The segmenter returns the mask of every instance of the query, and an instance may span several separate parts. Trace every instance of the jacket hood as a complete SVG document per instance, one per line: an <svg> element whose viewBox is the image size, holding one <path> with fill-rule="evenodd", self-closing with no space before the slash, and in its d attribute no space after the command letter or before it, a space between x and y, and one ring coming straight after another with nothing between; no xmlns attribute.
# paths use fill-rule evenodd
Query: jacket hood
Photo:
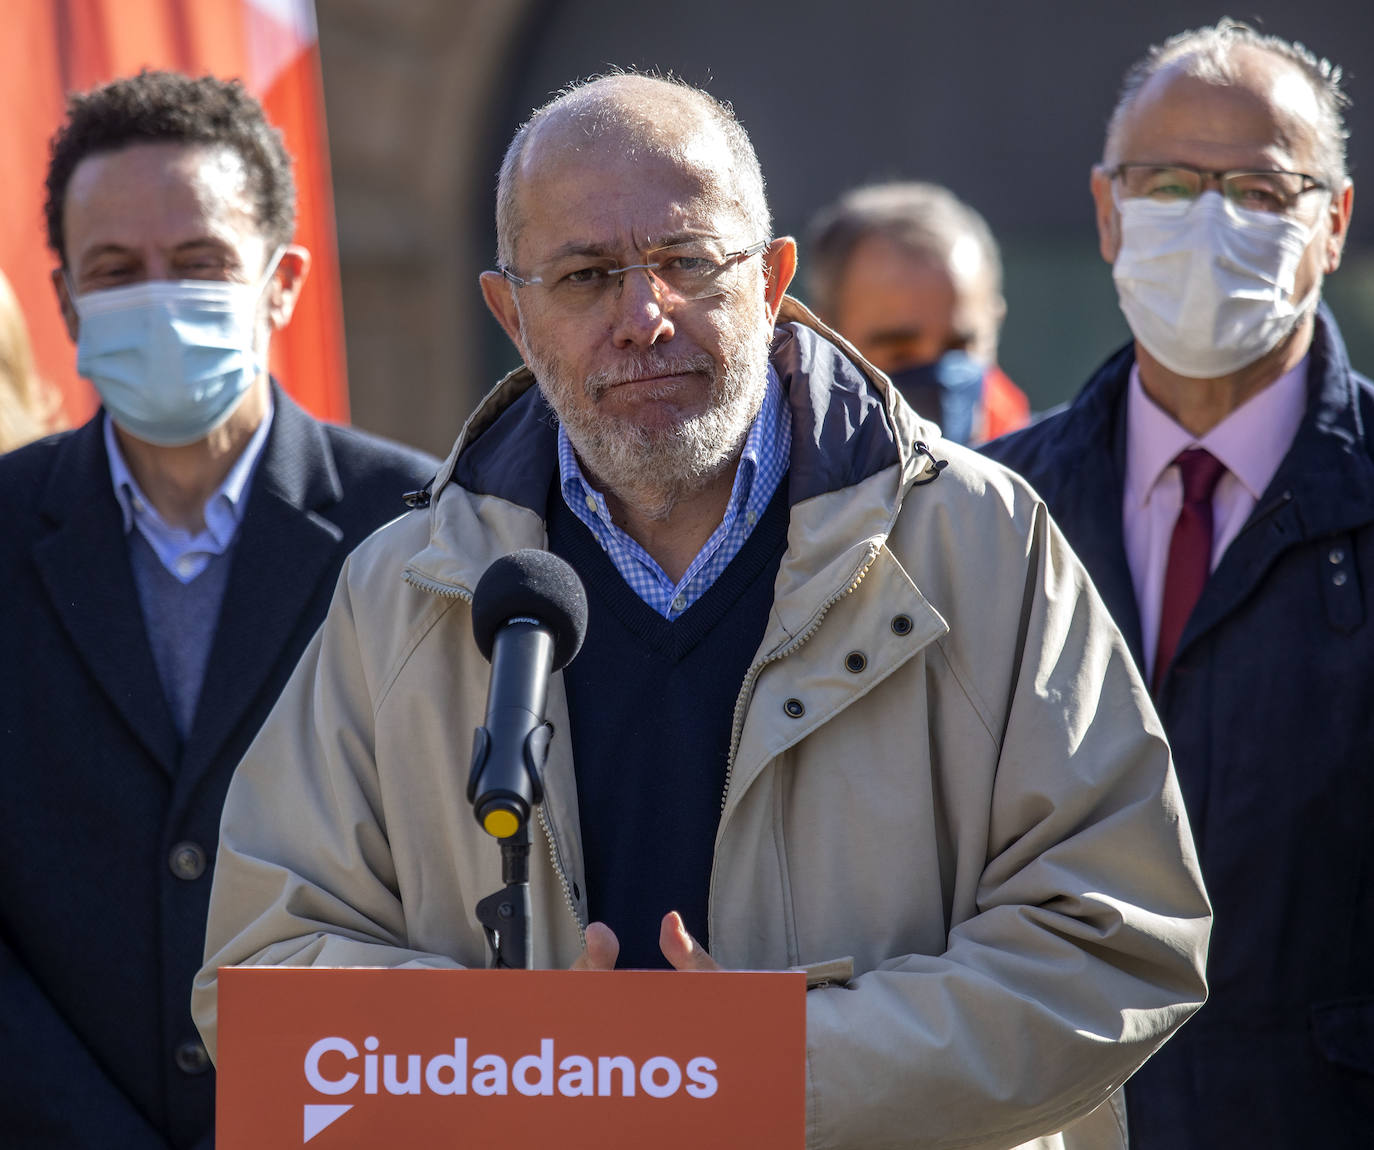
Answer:
<svg viewBox="0 0 1374 1150"><path fill-rule="evenodd" d="M882 515L890 526L908 485L936 477L940 466L931 450L940 442L939 426L918 416L883 375L794 298L783 298L770 355L791 409L793 430L787 494L791 505L883 481ZM490 560L519 547L544 547L543 519L557 467L557 421L526 366L503 377L472 413L436 477L430 506L431 542L409 565L422 580L469 591ZM502 530L484 547L475 546L474 533L492 525L482 508L489 501L499 501ZM460 487L472 497L460 507L449 487ZM512 521L525 521L518 539L509 532ZM870 522L874 535L886 532Z"/></svg>

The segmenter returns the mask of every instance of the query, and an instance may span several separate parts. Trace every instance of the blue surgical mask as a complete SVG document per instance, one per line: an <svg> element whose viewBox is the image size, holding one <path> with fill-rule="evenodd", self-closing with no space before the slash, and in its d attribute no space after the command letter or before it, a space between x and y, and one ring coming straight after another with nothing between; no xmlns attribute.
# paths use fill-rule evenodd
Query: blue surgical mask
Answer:
<svg viewBox="0 0 1374 1150"><path fill-rule="evenodd" d="M897 389L919 414L938 422L945 438L967 445L972 435L974 413L982 395L986 367L960 349L946 352L933 362L893 372L889 376Z"/></svg>
<svg viewBox="0 0 1374 1150"><path fill-rule="evenodd" d="M266 366L254 350L259 300L281 257L280 249L256 285L199 280L153 281L74 296L73 303L80 321L77 345L77 372L92 383L115 424L135 437L160 446L179 446L200 440L225 421Z"/></svg>

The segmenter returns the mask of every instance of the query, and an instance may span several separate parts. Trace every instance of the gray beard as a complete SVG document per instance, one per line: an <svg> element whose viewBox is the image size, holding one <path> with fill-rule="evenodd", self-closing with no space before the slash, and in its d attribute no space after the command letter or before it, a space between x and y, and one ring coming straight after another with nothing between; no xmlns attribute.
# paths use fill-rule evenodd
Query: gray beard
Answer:
<svg viewBox="0 0 1374 1150"><path fill-rule="evenodd" d="M568 379L555 362L536 352L525 338L533 370L543 394L563 426L581 462L591 478L639 514L652 520L665 520L678 503L696 493L736 462L766 390L769 333L763 325L753 324L727 343L721 364L705 353L683 356L657 350L637 354L580 382ZM669 427L653 429L563 402L575 387L594 400L615 384L649 375L667 375L700 372L711 379L709 408Z"/></svg>

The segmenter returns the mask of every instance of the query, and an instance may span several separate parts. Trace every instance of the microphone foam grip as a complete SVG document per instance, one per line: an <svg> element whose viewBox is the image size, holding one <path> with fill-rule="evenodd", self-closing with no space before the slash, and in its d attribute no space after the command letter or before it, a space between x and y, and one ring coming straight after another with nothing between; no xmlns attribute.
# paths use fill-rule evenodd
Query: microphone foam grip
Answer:
<svg viewBox="0 0 1374 1150"><path fill-rule="evenodd" d="M580 649L585 635L588 611L585 590L578 576L568 563L550 552L536 549L522 549L506 555L492 563L479 580L473 594L472 621L475 640L483 656L490 662L497 631L511 619L524 616L536 619L551 632L554 642L553 670L559 670L570 662Z"/></svg>

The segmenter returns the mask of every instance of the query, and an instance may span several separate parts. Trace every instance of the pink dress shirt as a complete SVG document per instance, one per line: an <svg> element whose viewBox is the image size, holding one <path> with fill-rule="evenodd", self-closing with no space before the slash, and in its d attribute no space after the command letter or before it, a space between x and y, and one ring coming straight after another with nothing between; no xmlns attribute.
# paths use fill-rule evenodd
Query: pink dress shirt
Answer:
<svg viewBox="0 0 1374 1150"><path fill-rule="evenodd" d="M1293 442L1306 408L1306 381L1308 358L1228 415L1200 439L1194 437L1145 394L1137 367L1132 367L1128 387L1126 463L1123 505L1124 542L1141 623L1146 680L1153 674L1168 553L1173 530L1182 502L1182 481L1174 457L1189 447L1204 447L1227 467L1213 495L1213 542L1210 569L1214 571L1226 549L1241 530Z"/></svg>

